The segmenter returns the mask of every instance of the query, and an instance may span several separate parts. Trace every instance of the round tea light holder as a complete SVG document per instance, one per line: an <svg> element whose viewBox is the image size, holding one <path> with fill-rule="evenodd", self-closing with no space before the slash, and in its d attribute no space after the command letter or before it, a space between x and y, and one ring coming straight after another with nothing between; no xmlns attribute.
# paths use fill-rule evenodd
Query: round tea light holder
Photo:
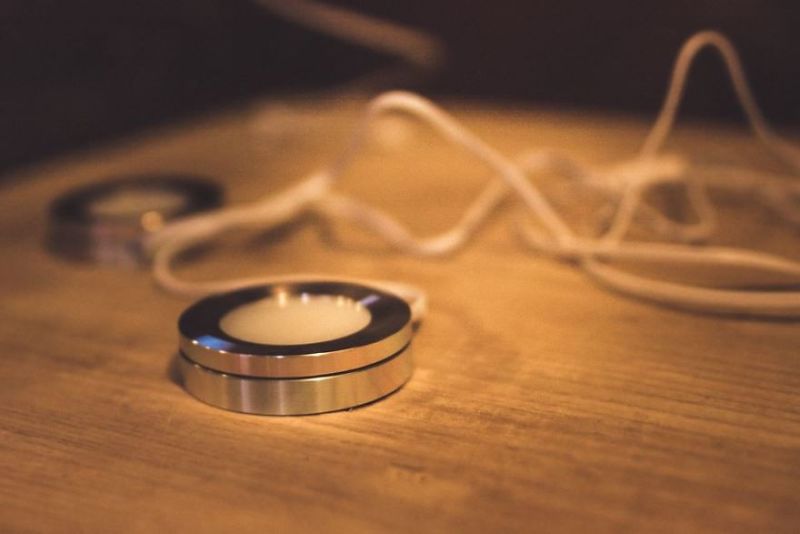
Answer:
<svg viewBox="0 0 800 534"><path fill-rule="evenodd" d="M397 390L409 379L413 370L410 345L412 335L411 314L408 304L400 298L366 286L335 282L298 282L251 287L206 298L189 307L179 319L179 366L184 386L190 394L211 405L235 411L268 415L302 415L341 410L372 402Z"/></svg>
<svg viewBox="0 0 800 534"><path fill-rule="evenodd" d="M132 266L145 264L144 239L173 220L221 206L223 195L221 187L207 179L193 176L164 174L166 175L138 175L91 184L68 192L55 200L50 207L47 240L47 247L56 254L72 259L115 265Z"/></svg>

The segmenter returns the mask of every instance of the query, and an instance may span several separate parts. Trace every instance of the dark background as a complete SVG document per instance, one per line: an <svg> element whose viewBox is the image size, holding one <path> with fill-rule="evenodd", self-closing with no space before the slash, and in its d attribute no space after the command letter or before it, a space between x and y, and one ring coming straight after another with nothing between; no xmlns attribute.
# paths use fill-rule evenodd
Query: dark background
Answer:
<svg viewBox="0 0 800 534"><path fill-rule="evenodd" d="M388 59L293 25L244 0L142 0L137 2L13 0L0 2L0 129L0 170L5 170L74 148L114 138L156 124L235 106L257 96L324 88L380 66ZM551 2L431 0L420 2L338 0L334 3L416 26L442 38L449 52L444 67L417 88L431 96L451 95L654 115L663 96L671 63L682 41L696 30L714 28L724 31L736 42L760 101L769 119L788 126L800 124L800 2L752 0L607 1L565 0ZM691 81L685 113L730 121L740 118L718 58L705 52Z"/></svg>

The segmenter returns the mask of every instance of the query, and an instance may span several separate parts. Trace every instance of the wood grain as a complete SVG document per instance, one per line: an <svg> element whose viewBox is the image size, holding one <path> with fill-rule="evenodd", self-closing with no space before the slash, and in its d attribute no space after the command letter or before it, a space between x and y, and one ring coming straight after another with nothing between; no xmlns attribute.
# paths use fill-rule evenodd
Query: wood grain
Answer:
<svg viewBox="0 0 800 534"><path fill-rule="evenodd" d="M508 206L466 250L449 259L429 261L397 255L349 227L324 228L310 219L268 236L238 235L182 269L187 277L206 278L248 274L318 271L410 281L430 290L432 311L415 339L416 374L405 388L381 402L353 411L309 417L258 417L225 412L196 402L170 378L169 363L176 348L176 316L189 303L157 291L147 273L94 267L50 257L42 248L46 204L61 191L114 173L163 169L202 172L223 180L234 203L279 187L326 160L342 146L357 107L292 103L299 124L273 110L257 129L249 112L188 124L37 167L5 180L0 197L2 386L0 396L0 532L623 532L798 532L800 520L800 330L794 322L765 322L692 315L622 298L596 286L576 269L526 252L510 230L512 207ZM474 163L429 135L391 120L381 132L382 140L347 176L341 188L392 210L420 232L433 232L451 222L487 177ZM452 107L477 132L509 155L530 146L560 146L591 162L608 162L634 152L647 124L623 118L458 104ZM705 157L764 161L756 146L739 132L696 126L685 131L676 143ZM764 241L789 252L797 249L794 235L774 231ZM754 241L757 225L731 232L731 239Z"/></svg>

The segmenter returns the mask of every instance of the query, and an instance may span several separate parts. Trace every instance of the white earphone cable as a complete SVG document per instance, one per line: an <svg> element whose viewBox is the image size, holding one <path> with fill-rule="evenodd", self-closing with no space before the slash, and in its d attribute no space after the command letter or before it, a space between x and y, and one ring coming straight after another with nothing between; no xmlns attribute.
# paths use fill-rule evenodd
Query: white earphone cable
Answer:
<svg viewBox="0 0 800 534"><path fill-rule="evenodd" d="M343 279L317 275L298 275L213 282L185 282L173 276L172 265L177 255L228 230L245 226L265 230L291 220L303 212L314 212L325 218L346 220L378 235L402 252L425 256L438 256L454 252L463 245L512 192L530 216L517 225L524 242L541 253L576 263L601 284L628 295L694 311L774 317L800 316L800 292L710 288L647 278L621 269L612 264L621 261L746 270L757 283L766 275L800 280L800 263L770 254L736 248L702 245L714 236L718 224L715 207L708 194L709 186L756 193L756 197L790 223L800 224L799 186L781 177L723 167L712 167L713 178L703 177L683 158L658 154L674 122L691 64L700 49L710 46L720 50L740 101L757 137L794 172L798 171L796 152L770 129L755 102L732 44L716 32L703 32L688 40L678 57L665 103L637 158L610 169L592 169L552 150L532 151L512 162L429 101L407 92L388 92L372 100L348 147L331 165L279 194L250 204L187 219L169 226L150 240L155 280L166 290L196 296L248 285L298 279ZM361 152L376 120L390 111L408 113L432 127L442 137L482 162L494 176L455 224L445 231L427 238L417 237L395 218L379 209L332 190L337 180ZM593 236L578 236L528 176L543 171L560 173L577 184L602 193L614 210L609 224ZM686 184L688 201L698 220L692 223L676 222L642 200L649 188L666 183ZM416 321L421 319L428 305L424 291L412 286L384 281L351 280L395 292L410 301ZM667 242L640 242L625 240L631 225L639 223Z"/></svg>

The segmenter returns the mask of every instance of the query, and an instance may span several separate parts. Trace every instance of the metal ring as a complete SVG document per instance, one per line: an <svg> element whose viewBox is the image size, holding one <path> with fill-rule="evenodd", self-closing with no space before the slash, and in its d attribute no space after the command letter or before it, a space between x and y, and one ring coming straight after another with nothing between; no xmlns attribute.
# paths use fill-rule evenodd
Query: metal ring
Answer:
<svg viewBox="0 0 800 534"><path fill-rule="evenodd" d="M222 191L220 187L207 179L191 176L166 174L132 176L95 183L76 189L56 199L50 206L47 246L50 250L62 256L83 261L89 260L101 263L130 266L144 264L146 256L143 249L143 241L146 236L162 228L167 222L192 214L219 207L222 203ZM98 212L95 208L102 202L127 193L138 194L166 194L178 199L175 204L131 209L122 213Z"/></svg>
<svg viewBox="0 0 800 534"><path fill-rule="evenodd" d="M281 379L238 376L214 371L191 361L183 354L178 354L178 362L185 389L198 399L212 406L245 413L267 415L307 415L341 410L366 404L384 397L395 391L408 381L413 371L410 345L396 354L378 363L349 372L315 377Z"/></svg>
<svg viewBox="0 0 800 534"><path fill-rule="evenodd" d="M251 287L203 299L188 308L179 318L180 350L185 356L206 368L221 372L247 376L279 378L310 377L350 371L376 363L399 351L409 343L412 335L411 316L408 304L400 298L369 287L339 282L299 282ZM274 345L255 343L235 338L221 329L220 322L227 313L243 305L262 299L269 298L281 293L292 295L311 295L344 296L357 302L370 312L370 321L367 326L355 333L328 341L295 345Z"/></svg>

